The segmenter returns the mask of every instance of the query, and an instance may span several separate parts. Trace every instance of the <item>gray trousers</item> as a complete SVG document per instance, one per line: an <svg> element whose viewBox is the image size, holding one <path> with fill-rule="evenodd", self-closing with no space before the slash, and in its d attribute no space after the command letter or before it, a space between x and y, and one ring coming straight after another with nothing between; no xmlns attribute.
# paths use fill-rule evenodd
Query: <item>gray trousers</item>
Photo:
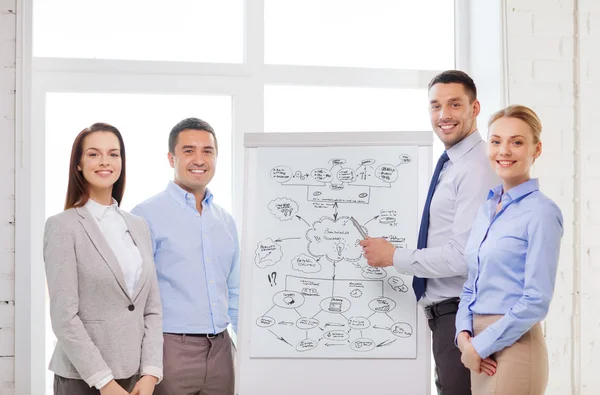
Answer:
<svg viewBox="0 0 600 395"><path fill-rule="evenodd" d="M55 375L54 378L54 395L99 395L100 391L94 387L90 387L84 380L76 379L70 379ZM137 375L127 379L119 379L115 381L128 392L132 391L138 379Z"/></svg>
<svg viewBox="0 0 600 395"><path fill-rule="evenodd" d="M430 319L428 323L432 333L432 346L436 369L436 386L440 395L471 395L471 383L470 370L465 367L461 361L461 353L454 343L454 338L456 330L455 323L456 313L452 313Z"/></svg>
<svg viewBox="0 0 600 395"><path fill-rule="evenodd" d="M189 336L176 334L164 334L163 359L163 371L164 377L162 382L155 387L154 395L234 395L234 372L231 337L225 331L213 338Z"/></svg>

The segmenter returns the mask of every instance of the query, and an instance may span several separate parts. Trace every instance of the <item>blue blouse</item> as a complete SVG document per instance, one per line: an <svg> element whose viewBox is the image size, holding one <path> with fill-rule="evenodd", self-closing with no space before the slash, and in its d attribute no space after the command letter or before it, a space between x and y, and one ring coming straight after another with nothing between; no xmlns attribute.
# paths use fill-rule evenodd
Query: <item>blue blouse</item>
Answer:
<svg viewBox="0 0 600 395"><path fill-rule="evenodd" d="M531 179L502 194L502 184L491 190L486 201L479 211L471 230L465 253L468 264L468 279L464 285L456 321L456 339L461 331L467 331L473 334L473 314L487 315L492 314L505 316L472 338L472 344L482 359L513 344L536 323L544 319L548 311L554 288L561 240L563 233L563 220L561 211L555 203L539 191L538 179ZM496 214L496 207L502 199L502 209Z"/></svg>

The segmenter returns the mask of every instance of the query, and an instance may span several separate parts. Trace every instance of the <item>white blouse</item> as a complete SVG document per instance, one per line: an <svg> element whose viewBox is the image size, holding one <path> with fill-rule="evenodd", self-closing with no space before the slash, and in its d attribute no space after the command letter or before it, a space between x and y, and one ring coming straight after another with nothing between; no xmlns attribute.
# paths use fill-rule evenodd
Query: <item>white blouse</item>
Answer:
<svg viewBox="0 0 600 395"><path fill-rule="evenodd" d="M118 261L122 270L129 296L133 297L135 286L140 277L142 269L142 258L138 248L134 242L127 227L125 220L118 210L117 202L113 199L113 204L109 206L102 205L89 198L85 206L91 213L112 250Z"/></svg>

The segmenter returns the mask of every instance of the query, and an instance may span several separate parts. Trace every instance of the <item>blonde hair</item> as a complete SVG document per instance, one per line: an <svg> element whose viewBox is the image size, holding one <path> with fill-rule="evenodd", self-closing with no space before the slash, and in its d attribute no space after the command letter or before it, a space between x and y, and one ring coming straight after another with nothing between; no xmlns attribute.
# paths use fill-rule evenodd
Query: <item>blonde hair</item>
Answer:
<svg viewBox="0 0 600 395"><path fill-rule="evenodd" d="M541 140L540 137L542 129L542 124L536 113L531 109L525 106L519 105L511 105L493 114L488 123L488 128L500 118L513 118L518 119L526 123L531 129L533 136L534 144L538 144Z"/></svg>

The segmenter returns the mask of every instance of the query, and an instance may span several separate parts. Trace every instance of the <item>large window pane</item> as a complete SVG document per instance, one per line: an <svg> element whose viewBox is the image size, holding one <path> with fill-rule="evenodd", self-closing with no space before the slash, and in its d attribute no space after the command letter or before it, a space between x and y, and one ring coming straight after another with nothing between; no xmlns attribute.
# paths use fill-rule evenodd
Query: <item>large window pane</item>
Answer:
<svg viewBox="0 0 600 395"><path fill-rule="evenodd" d="M87 1L77 0L35 0L34 5L34 28L33 55L40 57L61 57L140 60L239 63L243 62L243 0L172 0L166 1L120 0Z"/></svg>
<svg viewBox="0 0 600 395"><path fill-rule="evenodd" d="M419 69L448 69L454 66L454 0L429 0L425 1L405 0L265 0L265 62L269 64L281 64L353 67Z"/></svg>
<svg viewBox="0 0 600 395"><path fill-rule="evenodd" d="M167 159L169 131L175 124L186 117L195 116L209 122L217 134L219 145L218 165L215 177L209 187L214 194L217 203L231 212L232 202L232 105L230 96L198 96L74 93L48 93L46 101L46 153L45 166L46 184L45 203L46 217L62 211L67 187L70 152L74 138L81 130L95 122L107 122L117 127L123 135L127 157L127 185L121 207L128 211L139 203L164 189L174 174ZM56 342L50 325L48 304L46 310L46 362L50 358ZM52 373L47 371L46 379L47 395L52 393Z"/></svg>
<svg viewBox="0 0 600 395"><path fill-rule="evenodd" d="M281 86L271 85L265 87L265 132L327 132L350 131L390 131L413 130L431 130L428 113L427 89L394 89L297 86Z"/></svg>

